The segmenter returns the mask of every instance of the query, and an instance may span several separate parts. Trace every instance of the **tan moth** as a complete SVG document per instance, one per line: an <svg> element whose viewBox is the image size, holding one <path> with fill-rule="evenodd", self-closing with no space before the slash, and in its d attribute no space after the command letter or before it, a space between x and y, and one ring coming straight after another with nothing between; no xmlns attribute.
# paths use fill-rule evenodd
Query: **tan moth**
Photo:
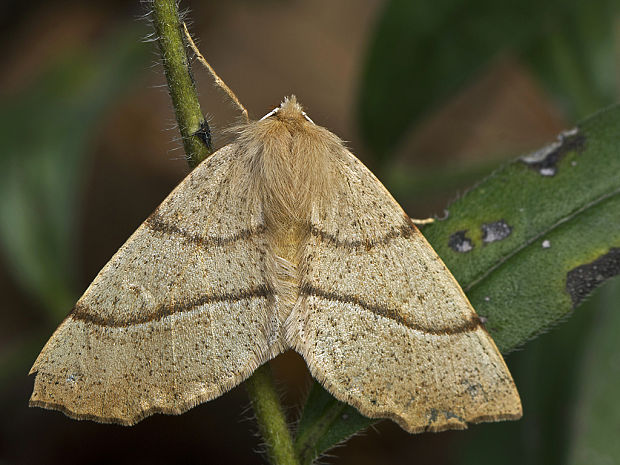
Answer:
<svg viewBox="0 0 620 465"><path fill-rule="evenodd" d="M107 263L45 346L30 371L37 374L30 405L64 411L69 417L130 425L154 413L178 414L224 393L250 376L257 367L289 348L302 354L313 376L335 397L354 406L367 417L392 419L409 432L465 428L467 423L520 418L521 406L517 390L497 348L451 273L383 185L331 132L311 122L293 96L261 120L238 126L236 139L207 158L184 179Z"/></svg>

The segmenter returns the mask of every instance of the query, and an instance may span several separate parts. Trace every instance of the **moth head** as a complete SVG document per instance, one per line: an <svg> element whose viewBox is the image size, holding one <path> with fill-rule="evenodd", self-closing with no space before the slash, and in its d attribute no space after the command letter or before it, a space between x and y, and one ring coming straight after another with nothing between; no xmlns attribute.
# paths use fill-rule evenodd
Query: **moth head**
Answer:
<svg viewBox="0 0 620 465"><path fill-rule="evenodd" d="M311 123L315 123L308 117L303 108L298 102L295 96L291 95L290 97L285 97L282 103L277 107L260 119L261 121L271 117L277 116L278 118L295 120L296 119L304 118Z"/></svg>

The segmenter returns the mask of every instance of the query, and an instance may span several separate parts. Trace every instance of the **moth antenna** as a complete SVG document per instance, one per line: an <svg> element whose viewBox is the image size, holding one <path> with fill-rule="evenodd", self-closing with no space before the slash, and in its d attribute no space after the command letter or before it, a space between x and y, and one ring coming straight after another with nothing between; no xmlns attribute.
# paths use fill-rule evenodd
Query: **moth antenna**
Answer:
<svg viewBox="0 0 620 465"><path fill-rule="evenodd" d="M197 59L210 73L215 81L216 85L220 87L234 103L242 113L247 121L249 119L248 112L234 93L218 75L213 68L207 61L201 53L191 37L185 22L183 22L184 33L189 44Z"/></svg>

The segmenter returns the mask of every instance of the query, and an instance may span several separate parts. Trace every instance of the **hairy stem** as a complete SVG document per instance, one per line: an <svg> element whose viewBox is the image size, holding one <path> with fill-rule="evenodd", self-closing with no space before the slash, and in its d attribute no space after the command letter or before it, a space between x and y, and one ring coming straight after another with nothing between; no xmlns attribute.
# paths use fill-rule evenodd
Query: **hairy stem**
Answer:
<svg viewBox="0 0 620 465"><path fill-rule="evenodd" d="M208 128L199 104L197 93L188 58L184 38L182 25L175 0L153 0L152 5L153 24L156 33L165 72L168 87L182 139L188 163L192 169L211 153L212 149L208 135ZM199 137L202 132L203 138Z"/></svg>
<svg viewBox="0 0 620 465"><path fill-rule="evenodd" d="M271 461L276 465L298 465L299 462L295 454L289 428L275 388L273 378L269 364L265 364L256 370L252 376L246 382L246 389L250 396L261 434L266 443Z"/></svg>
<svg viewBox="0 0 620 465"><path fill-rule="evenodd" d="M212 152L209 134L203 132L201 137L201 131L208 130L201 110L189 64L183 33L183 29L178 10L176 0L152 0L153 24L157 35L168 86L183 142L188 163L192 169ZM247 388L261 433L268 449L273 465L297 465L298 461L293 451L293 444L290 432L287 426L285 415L276 390L269 366L266 364L258 369L246 382Z"/></svg>

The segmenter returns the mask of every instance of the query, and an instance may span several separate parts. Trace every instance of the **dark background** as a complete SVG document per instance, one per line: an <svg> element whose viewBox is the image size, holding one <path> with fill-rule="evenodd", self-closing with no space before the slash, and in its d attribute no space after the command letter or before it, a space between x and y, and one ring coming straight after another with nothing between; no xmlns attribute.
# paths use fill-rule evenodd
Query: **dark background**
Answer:
<svg viewBox="0 0 620 465"><path fill-rule="evenodd" d="M70 420L59 413L26 407L34 379L26 375L41 347L103 265L131 233L188 172L155 44L144 40L150 32L145 5L127 1L91 2L4 1L0 7L3 64L0 74L0 317L0 464L111 463L259 463L262 449L243 386L177 417L155 415L130 428ZM313 120L343 138L355 154L375 170L413 218L440 214L449 201L506 160L547 143L587 114L617 99L618 75L613 72L599 98L579 97L560 84L571 80L569 66L546 69L507 46L493 52L481 66L426 108L411 108L417 116L387 150L377 150L376 140L363 123L364 97L374 61L370 58L388 2L382 0L182 2L191 9L192 31L203 53L256 119L276 107L284 96L295 93ZM613 340L609 328L620 328L617 279L599 291L565 323L506 358L523 398L524 418L521 422L474 426L467 432L409 435L387 420L335 450L323 462L346 464L379 463L457 464L462 463L620 463L620 448L612 438L620 434L620 417L615 394L620 391L620 352L614 344L600 348L601 342ZM291 352L278 357L272 365L293 423L311 381L302 359ZM218 148L227 141L223 131L239 114L197 64L193 67L204 111L208 114ZM611 26L583 15L577 26L593 32L586 53L617 70L618 15L605 17ZM431 83L455 78L433 64L433 49L419 65ZM387 126L405 100L394 99L391 109L376 111ZM386 64L408 59L405 43ZM409 92L434 92L411 80ZM603 355L611 360L605 367L596 364ZM437 41L451 32L437 29ZM560 47L556 62L563 63ZM613 31L601 38L601 29Z"/></svg>

